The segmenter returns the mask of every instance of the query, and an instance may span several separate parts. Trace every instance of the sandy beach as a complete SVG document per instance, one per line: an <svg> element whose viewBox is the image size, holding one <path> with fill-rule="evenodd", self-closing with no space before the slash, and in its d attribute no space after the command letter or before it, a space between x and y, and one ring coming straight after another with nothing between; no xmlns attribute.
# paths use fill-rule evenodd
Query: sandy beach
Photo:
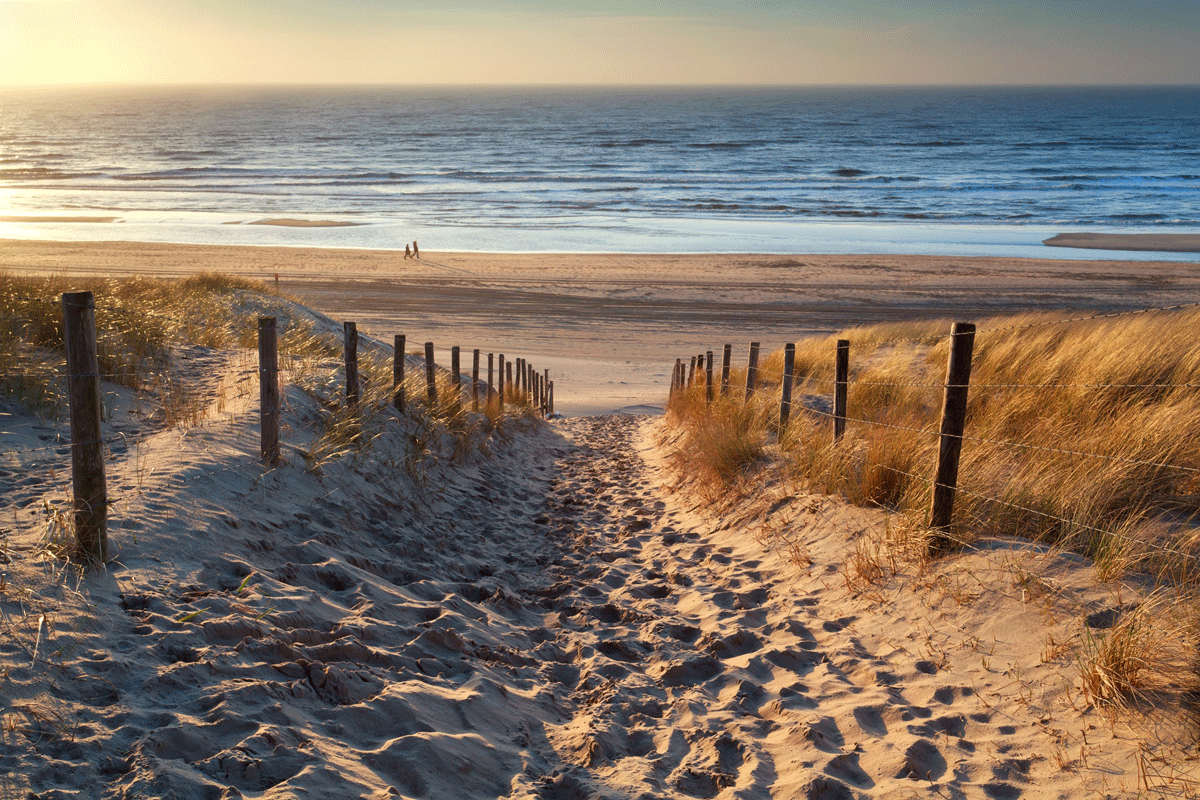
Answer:
<svg viewBox="0 0 1200 800"><path fill-rule="evenodd" d="M1098 585L1088 560L1023 542L1000 540L933 563L910 581L863 593L850 580L847 563L865 531L891 524L885 511L855 508L764 474L760 490L717 514L669 464L672 444L659 420L647 414L580 416L493 435L478 455L457 457L434 441L420 469L406 468L421 431L402 418L385 421L366 458L349 456L311 467L312 429L325 410L305 393L288 390L283 466L264 471L257 454L257 390L252 356L193 348L185 361L210 389L206 408L178 427L144 416L128 391L109 387L108 431L121 439L108 455L112 563L104 573L75 581L46 552L70 486L61 456L65 424L5 409L1 484L5 500L0 774L7 796L80 797L687 798L1130 797L1141 787L1194 788L1185 732L1141 715L1112 716L1083 702L1074 667L1059 645L1117 616L1138 589ZM755 337L767 344L853 322L935 316L956 318L1032 308L1115 309L1191 301L1200 291L1189 265L875 257L500 255L427 253L418 262L381 252L3 242L3 268L28 273L179 276L204 269L267 279L333 316L320 323L333 332L346 317L386 342L392 334L506 351L556 368L564 410L574 414L662 404L670 357Z"/></svg>
<svg viewBox="0 0 1200 800"><path fill-rule="evenodd" d="M1066 309L1085 311L1123 310L1172 304L1200 297L1200 275L1193 264L1172 262L1073 261L919 256L499 254L423 252L420 259L404 259L402 251L208 246L108 242L68 243L0 240L0 269L24 273L179 276L209 269L278 283L284 292L337 319L356 321L361 331L390 343L395 334L405 333L411 348L431 339L440 348L453 346L526 357L537 367L552 370L559 410L569 416L662 405L675 357L686 357L731 343L740 354L752 339L771 349L808 334L827 333L853 324L932 317L969 321L1015 311Z"/></svg>

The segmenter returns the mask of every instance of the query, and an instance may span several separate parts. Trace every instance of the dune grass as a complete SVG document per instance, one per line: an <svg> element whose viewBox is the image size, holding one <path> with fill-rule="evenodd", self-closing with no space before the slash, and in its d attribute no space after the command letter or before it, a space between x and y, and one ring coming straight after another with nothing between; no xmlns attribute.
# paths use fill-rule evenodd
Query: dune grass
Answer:
<svg viewBox="0 0 1200 800"><path fill-rule="evenodd" d="M167 424L196 418L200 411L188 381L173 367L173 352L184 344L220 350L256 349L258 317L277 316L280 368L286 379L318 400L321 410L305 460L314 470L343 455L366 452L386 421L397 415L392 406L392 356L389 348L361 341L359 355L361 397L357 409L350 406L345 395L340 331L322 328L306 310L272 292L266 284L222 274L202 273L178 280L27 277L0 272L0 396L46 417L63 418L66 410L61 294L89 289L95 293L98 358L104 380L137 390L152 402L149 410ZM405 383L408 402L405 416L413 446L409 467L442 457L456 457L487 448L489 437L530 422L536 416L526 401L509 401L503 411L493 404L473 413L468 390L454 403L448 372L438 369L438 403L426 402L425 375L410 364Z"/></svg>
<svg viewBox="0 0 1200 800"><path fill-rule="evenodd" d="M57 416L65 406L63 383L65 356L62 344L62 312L60 299L63 292L91 290L96 296L97 353L101 374L110 382L136 389L148 388L169 366L170 346L185 343L217 348L242 344L253 334L254 320L238 310L248 297L266 297L265 285L236 277L204 273L178 280L27 277L0 272L0 393L39 413Z"/></svg>
<svg viewBox="0 0 1200 800"><path fill-rule="evenodd" d="M1170 589L1177 598L1191 597L1200 583L1200 527L1193 522L1200 505L1200 341L1191 333L1200 321L1200 309L1076 321L1052 313L978 320L952 537L965 544L986 536L1015 536L1078 552L1093 559L1096 580L1108 583L1137 572ZM884 507L899 513L901 528L920 532L927 520L948 349L949 320L855 328L797 343L792 418L787 430L778 430L783 358L782 350L763 358L757 393L744 401L744 370L734 370L730 393L708 406L700 384L677 391L669 404L668 423L677 431L679 461L711 497L724 497L735 487L744 487L756 460L729 453L775 451L793 478L817 491L838 495L855 504ZM1134 614L1126 627L1088 640L1089 694L1100 702L1132 697L1147 679L1130 675L1131 650L1148 657L1157 645L1153 622ZM835 444L831 419L834 357L838 338L852 343L846 435ZM860 553L848 555L848 565L865 574L874 567Z"/></svg>

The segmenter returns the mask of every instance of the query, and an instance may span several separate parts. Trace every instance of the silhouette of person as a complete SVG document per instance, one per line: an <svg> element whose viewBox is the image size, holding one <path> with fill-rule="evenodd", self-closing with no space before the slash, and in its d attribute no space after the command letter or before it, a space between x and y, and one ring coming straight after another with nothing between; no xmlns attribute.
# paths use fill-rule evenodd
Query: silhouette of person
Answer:
<svg viewBox="0 0 1200 800"><path fill-rule="evenodd" d="M415 239L412 243L413 255L414 258L419 258L419 250Z"/></svg>
<svg viewBox="0 0 1200 800"><path fill-rule="evenodd" d="M405 254L404 258L407 259L411 258L411 250L410 245L406 242L405 250Z"/></svg>

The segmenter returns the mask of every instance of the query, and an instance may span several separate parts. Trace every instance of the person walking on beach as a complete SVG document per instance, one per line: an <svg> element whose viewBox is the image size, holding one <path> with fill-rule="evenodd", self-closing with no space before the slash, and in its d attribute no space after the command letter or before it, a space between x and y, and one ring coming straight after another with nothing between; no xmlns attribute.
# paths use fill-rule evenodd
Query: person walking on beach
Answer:
<svg viewBox="0 0 1200 800"><path fill-rule="evenodd" d="M419 258L419 251L416 239L412 243L413 258Z"/></svg>
<svg viewBox="0 0 1200 800"><path fill-rule="evenodd" d="M405 253L404 259L408 259L412 257L411 252L410 245L406 242Z"/></svg>

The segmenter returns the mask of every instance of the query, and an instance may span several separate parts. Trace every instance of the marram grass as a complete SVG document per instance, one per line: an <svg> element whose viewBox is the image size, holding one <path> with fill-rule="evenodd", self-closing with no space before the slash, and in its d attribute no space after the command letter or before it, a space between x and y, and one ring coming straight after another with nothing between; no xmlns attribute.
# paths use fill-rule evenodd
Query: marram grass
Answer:
<svg viewBox="0 0 1200 800"><path fill-rule="evenodd" d="M1200 309L1076 321L1059 314L1033 314L978 320L952 537L964 543L985 536L1018 536L1089 555L1102 584L1138 573L1169 589L1177 599L1191 595L1200 576L1200 529L1193 521L1200 504L1200 340L1195 335ZM787 430L778 430L784 353L769 353L761 362L758 391L745 403L745 369L735 369L729 396L709 406L700 385L677 391L669 405L668 424L675 432L677 468L702 478L706 496L723 499L735 486L744 492L762 455L777 447L785 468L803 485L859 504L887 507L901 514L905 530L922 529L929 511L948 349L949 321L859 327L796 343L792 418ZM1082 679L1089 698L1112 705L1132 704L1165 670L1152 657L1162 636L1150 614L1138 613L1116 631L1091 635L1080 649ZM851 368L845 437L834 443L831 417L836 340L850 340ZM869 567L889 559L847 554L859 582L873 576ZM1187 601L1176 601L1175 610L1192 608ZM1160 609L1166 601L1157 596L1150 605Z"/></svg>

